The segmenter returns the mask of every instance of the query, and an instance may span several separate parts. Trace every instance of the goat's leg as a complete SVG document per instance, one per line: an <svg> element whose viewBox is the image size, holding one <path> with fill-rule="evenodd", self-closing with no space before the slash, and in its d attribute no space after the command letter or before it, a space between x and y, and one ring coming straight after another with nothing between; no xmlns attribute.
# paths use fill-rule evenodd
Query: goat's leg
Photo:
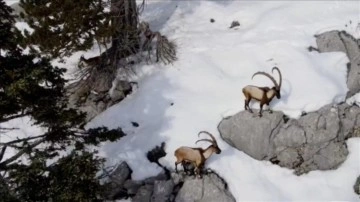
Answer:
<svg viewBox="0 0 360 202"><path fill-rule="evenodd" d="M251 100L251 97L250 99L246 99L245 102L245 110L247 110L251 113L253 113L252 109L250 108L249 104Z"/></svg>
<svg viewBox="0 0 360 202"><path fill-rule="evenodd" d="M199 167L196 167L194 172L195 172L196 177L199 179L203 178L201 176Z"/></svg>
<svg viewBox="0 0 360 202"><path fill-rule="evenodd" d="M267 104L269 113L272 114L273 112L274 111L270 108L269 103Z"/></svg>
<svg viewBox="0 0 360 202"><path fill-rule="evenodd" d="M260 106L259 117L262 117L263 105L265 104L262 102L261 101Z"/></svg>
<svg viewBox="0 0 360 202"><path fill-rule="evenodd" d="M178 173L177 166L180 162L175 162L175 169L176 173Z"/></svg>

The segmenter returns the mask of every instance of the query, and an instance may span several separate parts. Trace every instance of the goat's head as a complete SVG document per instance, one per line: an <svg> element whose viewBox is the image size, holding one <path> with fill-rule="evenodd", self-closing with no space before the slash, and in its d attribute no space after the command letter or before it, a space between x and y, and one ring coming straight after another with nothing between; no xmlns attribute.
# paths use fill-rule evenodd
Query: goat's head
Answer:
<svg viewBox="0 0 360 202"><path fill-rule="evenodd" d="M282 75L278 67L273 67L272 70L272 74L274 70L278 70L277 71L279 75L279 83L277 83L273 76L272 76L265 72L260 72L260 71L253 74L252 78L256 75L263 75L267 77L274 83L274 87L270 88L273 89L275 92L275 94L278 99L282 98L281 97L280 90L281 90L282 80Z"/></svg>
<svg viewBox="0 0 360 202"><path fill-rule="evenodd" d="M207 139L201 139L196 141L197 144L199 141L203 141L210 142L211 144L211 145L213 152L217 153L215 154L219 154L221 153L221 149L219 148L216 140L213 135L206 131L200 131L198 134L199 137L201 133L204 133L210 136L211 140Z"/></svg>
<svg viewBox="0 0 360 202"><path fill-rule="evenodd" d="M78 63L78 68L80 68L80 69L86 66L86 60L84 56L85 55L81 55L81 56Z"/></svg>

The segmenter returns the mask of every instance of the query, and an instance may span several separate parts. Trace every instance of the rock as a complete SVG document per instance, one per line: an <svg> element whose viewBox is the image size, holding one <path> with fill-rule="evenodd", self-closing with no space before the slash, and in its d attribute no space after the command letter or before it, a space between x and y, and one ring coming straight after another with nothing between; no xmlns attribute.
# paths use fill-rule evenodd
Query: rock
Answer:
<svg viewBox="0 0 360 202"><path fill-rule="evenodd" d="M110 97L113 102L115 102L123 99L129 94L132 92L132 86L130 82L122 80L115 80L115 81L111 89L110 90Z"/></svg>
<svg viewBox="0 0 360 202"><path fill-rule="evenodd" d="M150 202L151 200L151 194L152 196L154 186L152 185L146 184L148 185L145 185L141 187L140 188L137 193L132 199L132 202Z"/></svg>
<svg viewBox="0 0 360 202"><path fill-rule="evenodd" d="M139 181L135 181L130 179L131 170L124 161L110 175L110 181L105 185L107 192L107 199L111 200L122 199L132 197L132 202L149 202L186 201L219 202L217 201L226 202L234 202L235 200L231 193L229 192L227 184L221 177L212 171L204 173L202 179L200 179L190 176L185 175L183 171L182 174L171 172L168 177L165 173Z"/></svg>
<svg viewBox="0 0 360 202"><path fill-rule="evenodd" d="M153 193L151 199L152 202L166 201L170 201L171 196L173 191L174 186L175 186L173 181L172 180L168 180L166 181L155 181L154 184L154 188Z"/></svg>
<svg viewBox="0 0 360 202"><path fill-rule="evenodd" d="M283 121L283 113L279 112L267 113L263 113L263 117L258 117L256 110L252 110L255 112L252 114L247 111L243 111L231 117L222 120L218 127L222 138L229 144L234 147L256 159L262 160L269 156L269 154L273 153L271 143L272 136L276 133Z"/></svg>
<svg viewBox="0 0 360 202"><path fill-rule="evenodd" d="M360 175L356 180L355 184L354 184L353 188L356 194L357 193L359 196L360 194Z"/></svg>
<svg viewBox="0 0 360 202"><path fill-rule="evenodd" d="M128 190L127 191L127 194L130 196L134 196L137 192L139 189L143 184L142 182L138 181L131 180L129 179L128 181L127 179L123 185L124 189Z"/></svg>
<svg viewBox="0 0 360 202"><path fill-rule="evenodd" d="M183 185L177 194L175 201L178 202L199 201L204 202L235 202L234 198L227 189L227 185L218 175L214 173L207 174L209 175L204 175L202 179L187 177L185 179Z"/></svg>
<svg viewBox="0 0 360 202"><path fill-rule="evenodd" d="M342 126L339 138L339 140L342 140L353 137L360 137L360 108L356 106L350 106L343 104L339 106L339 114Z"/></svg>
<svg viewBox="0 0 360 202"><path fill-rule="evenodd" d="M132 171L126 162L122 162L122 163L118 165L114 171L109 175L109 181L106 183L105 188L106 186L106 191L105 195L107 196L106 198L110 199L114 199L118 198L127 197L127 192L124 188L124 184L126 180L130 179Z"/></svg>
<svg viewBox="0 0 360 202"><path fill-rule="evenodd" d="M131 123L133 127L139 127L139 123L135 122L132 121Z"/></svg>
<svg viewBox="0 0 360 202"><path fill-rule="evenodd" d="M360 56L359 58L360 52L360 39L356 39L352 36L348 34L344 31L329 31L316 36L316 41L318 48L319 52L344 52L347 56L349 58L350 62L348 66L347 85L349 89L346 98L348 98L360 91Z"/></svg>
<svg viewBox="0 0 360 202"><path fill-rule="evenodd" d="M334 30L334 31L330 31L323 33L319 35L315 35L316 39L317 46L319 51L322 52L338 52L338 51L342 52L346 52L346 49L343 42L339 36L340 31Z"/></svg>
<svg viewBox="0 0 360 202"><path fill-rule="evenodd" d="M168 180L168 177L166 173L162 172L160 173L156 176L150 177L144 180L143 182L146 184L154 184L155 181L164 180Z"/></svg>
<svg viewBox="0 0 360 202"><path fill-rule="evenodd" d="M299 118L298 122L304 130L306 135L306 140L307 144L320 144L326 142L328 142L333 139L339 134L340 126L340 119L338 113L338 109L331 106L333 105L326 105L316 112L313 112Z"/></svg>
<svg viewBox="0 0 360 202"><path fill-rule="evenodd" d="M229 28L231 29L231 28L235 27L240 26L240 23L237 21L232 21L232 22Z"/></svg>
<svg viewBox="0 0 360 202"><path fill-rule="evenodd" d="M215 21L212 17L210 20L211 23L214 23Z"/></svg>
<svg viewBox="0 0 360 202"><path fill-rule="evenodd" d="M79 111L86 112L86 121L89 121L96 116L111 106L115 104L123 99L132 92L133 85L137 85L136 82L130 82L122 80L115 78L116 72L110 68L106 66L99 69L99 67L95 66L90 66L86 68L89 73L89 77L83 78L76 82L70 84L66 87L67 93L69 100L69 107L73 108L77 108Z"/></svg>
<svg viewBox="0 0 360 202"><path fill-rule="evenodd" d="M335 169L342 163L343 163L346 158L348 154L348 151L346 146L343 142L339 143L339 142L330 141L326 146L321 149L318 153L313 156L313 162L317 167L320 170L328 170L329 168L334 169Z"/></svg>
<svg viewBox="0 0 360 202"><path fill-rule="evenodd" d="M285 122L282 112L264 113L262 118L253 115L246 111L242 111L231 117L227 117L221 121L218 127L221 137L228 143L239 150L258 160L268 160L283 167L294 169L295 174L299 175L314 170L323 170L336 169L346 159L348 152L345 140L350 137L354 136L359 128L360 120L360 108L356 106L351 106L345 103L338 105L327 105L315 112L305 114L298 119L289 119Z"/></svg>

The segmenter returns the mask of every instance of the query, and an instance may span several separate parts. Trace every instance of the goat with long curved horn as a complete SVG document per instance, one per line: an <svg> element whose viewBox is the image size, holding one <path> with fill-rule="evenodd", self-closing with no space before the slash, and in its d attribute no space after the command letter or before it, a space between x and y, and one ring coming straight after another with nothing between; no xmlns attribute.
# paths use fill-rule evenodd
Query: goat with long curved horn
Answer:
<svg viewBox="0 0 360 202"><path fill-rule="evenodd" d="M282 75L278 67L274 67L273 66L272 71L277 70L279 74L279 83L277 83L273 76L272 76L265 72L260 72L260 71L253 74L252 78L257 75L263 75L267 77L274 83L274 87L268 88L270 87L261 87L250 85L245 86L242 90L242 91L245 96L245 110L249 110L252 114L252 111L249 105L249 104L252 99L256 100L260 102L260 108L259 115L261 118L262 114L263 105L268 105L275 96L279 99L281 98L280 90L281 90L282 79Z"/></svg>
<svg viewBox="0 0 360 202"><path fill-rule="evenodd" d="M208 134L211 138L211 140L207 139L201 139L196 141L197 144L200 141L204 141L209 142L212 144L205 149L198 147L200 148L195 148L183 146L175 150L174 154L177 160L176 159L175 166L175 170L177 173L177 165L180 163L184 166L185 163L191 163L194 165L195 169L195 174L197 174L199 178L200 176L200 171L203 166L204 166L205 162L213 153L220 154L221 150L218 146L216 140L213 135L206 131L201 131L198 133L198 137L201 133L205 133Z"/></svg>

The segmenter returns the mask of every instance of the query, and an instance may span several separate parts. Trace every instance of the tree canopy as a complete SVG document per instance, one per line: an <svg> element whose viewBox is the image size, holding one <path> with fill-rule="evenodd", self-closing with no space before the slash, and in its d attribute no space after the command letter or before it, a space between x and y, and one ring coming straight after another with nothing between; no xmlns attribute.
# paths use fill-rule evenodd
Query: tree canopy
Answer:
<svg viewBox="0 0 360 202"><path fill-rule="evenodd" d="M120 128L111 130L103 127L89 130L83 128L85 114L69 107L64 87L66 81L63 77L65 70L51 65L49 58L43 57L36 53L25 53L20 44L23 40L22 36L14 25L14 17L11 13L11 8L6 5L4 1L0 0L0 194L1 200L22 201L88 201L102 199L102 187L95 174L103 167L103 158L97 157L95 152L87 148L91 145L97 145L101 142L108 141L115 141L125 135ZM44 129L42 134L21 138L15 137L10 141L2 141L1 137L11 131L16 129L2 127L2 123L24 117L30 117L34 125L40 126ZM12 156L4 158L5 152L10 148L15 151Z"/></svg>

